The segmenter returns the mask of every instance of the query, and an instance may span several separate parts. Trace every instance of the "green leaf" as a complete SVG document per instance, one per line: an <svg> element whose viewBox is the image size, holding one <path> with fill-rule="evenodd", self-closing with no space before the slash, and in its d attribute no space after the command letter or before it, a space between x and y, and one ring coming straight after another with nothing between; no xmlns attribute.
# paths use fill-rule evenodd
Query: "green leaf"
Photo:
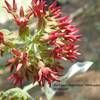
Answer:
<svg viewBox="0 0 100 100"><path fill-rule="evenodd" d="M31 97L27 92L22 90L23 89L17 88L13 88L11 89L10 89L6 91L1 93L0 96L0 100L33 100L35 99Z"/></svg>

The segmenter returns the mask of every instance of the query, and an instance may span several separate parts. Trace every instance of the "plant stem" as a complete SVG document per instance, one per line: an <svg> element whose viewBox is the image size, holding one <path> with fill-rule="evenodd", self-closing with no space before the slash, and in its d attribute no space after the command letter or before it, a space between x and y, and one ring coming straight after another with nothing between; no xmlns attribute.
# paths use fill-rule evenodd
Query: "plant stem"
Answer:
<svg viewBox="0 0 100 100"><path fill-rule="evenodd" d="M38 48L38 44L34 44L34 51L36 55L37 58L40 59L41 59L41 58Z"/></svg>
<svg viewBox="0 0 100 100"><path fill-rule="evenodd" d="M33 87L38 86L38 82L33 83L35 84L32 83L28 85L23 88L23 91L28 91L33 88Z"/></svg>

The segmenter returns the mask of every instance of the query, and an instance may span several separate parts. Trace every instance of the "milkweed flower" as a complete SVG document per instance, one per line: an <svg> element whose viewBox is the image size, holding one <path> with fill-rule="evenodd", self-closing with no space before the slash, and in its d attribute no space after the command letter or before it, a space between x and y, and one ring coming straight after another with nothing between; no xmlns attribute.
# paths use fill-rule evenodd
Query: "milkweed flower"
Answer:
<svg viewBox="0 0 100 100"><path fill-rule="evenodd" d="M9 79L8 77L9 80L13 78L14 80L14 84L22 84L22 81L26 79L27 80L31 80L33 83L37 81L38 82L40 86L44 86L46 81L50 86L54 81L60 82L59 81L61 75L59 74L64 68L59 61L60 58L60 60L71 61L76 60L78 59L78 55L80 55L79 50L78 51L79 46L76 42L80 41L81 36L79 33L79 28L74 24L72 19L68 16L63 16L63 14L60 6L57 6L57 2L55 1L49 6L47 6L46 0L32 0L31 5L28 10L28 12L26 15L23 9L23 7L20 8L19 15L17 13L16 15L17 5L15 1L16 0L13 0L13 7L6 1L5 0L6 6L5 8L7 9L8 13L12 14L17 24L20 28L20 34L25 33L29 32L29 28L27 28L27 25L31 15L38 19L37 27L36 32L34 35L32 34L24 36L27 37L24 41L24 46L20 47L21 46L15 48L15 47L10 50L10 52L13 56L12 58L8 59L7 66L11 67L10 68L10 71L13 72L14 70L14 74L11 75ZM21 36L26 35L24 34ZM30 35L31 37L31 38L29 37Z"/></svg>

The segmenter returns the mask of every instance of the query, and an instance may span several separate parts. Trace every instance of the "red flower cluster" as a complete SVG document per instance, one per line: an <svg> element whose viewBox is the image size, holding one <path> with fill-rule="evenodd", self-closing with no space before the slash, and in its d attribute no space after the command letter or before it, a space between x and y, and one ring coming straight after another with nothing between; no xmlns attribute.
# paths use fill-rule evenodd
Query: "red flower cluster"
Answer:
<svg viewBox="0 0 100 100"><path fill-rule="evenodd" d="M24 53L19 51L15 49L12 50L12 55L14 55L14 57L9 59L8 61L8 65L12 66L11 67L11 71L10 69L11 72L14 68L15 67L17 72L18 71L23 67L26 66L28 66L28 55L25 51Z"/></svg>
<svg viewBox="0 0 100 100"><path fill-rule="evenodd" d="M48 6L48 10L47 12L46 9L47 5L45 0L32 0L32 9L30 6L30 10L32 10L34 14L35 17L41 18L45 16L48 16L48 12L49 10L50 14L53 14L53 17L57 18L58 16L59 18L61 13L60 8L62 7L56 7L56 8L54 7L58 4L57 3L55 0L54 3L51 4L49 8Z"/></svg>
<svg viewBox="0 0 100 100"><path fill-rule="evenodd" d="M14 85L21 83L23 82L21 81L25 78L29 79L28 78L28 73L30 72L28 68L29 64L29 60L28 55L26 52L21 52L15 49L14 48L11 52L13 56L12 58L8 59L7 64L7 66L10 66L10 70L11 72L15 70L17 72L15 73L8 78L9 80L13 78L14 78Z"/></svg>
<svg viewBox="0 0 100 100"><path fill-rule="evenodd" d="M48 83L50 86L53 81L58 81L59 82L60 81L58 77L61 76L56 72L51 70L50 68L46 67L45 68L41 68L39 71L37 77L36 75L36 80L37 80L40 86L44 86L46 79Z"/></svg>
<svg viewBox="0 0 100 100"><path fill-rule="evenodd" d="M39 17L39 18L44 16L46 13L46 1L44 0L32 0L32 9L30 6L30 8L33 12L35 17Z"/></svg>
<svg viewBox="0 0 100 100"><path fill-rule="evenodd" d="M65 60L67 60L67 59L72 61L72 60L76 59L75 60L77 59L77 55L81 55L80 54L78 51L78 49L79 45L76 45L76 42L80 40L81 35L77 34L79 30L76 26L76 25L73 24L72 21L69 16L62 17L61 9L58 5L57 7L56 1L52 4L51 4L49 8L48 7L49 13L47 17L48 23L55 22L54 25L54 26L51 24L47 26L51 29L54 27L54 31L53 29L49 34L48 32L49 37L48 35L48 40L49 42L47 43L55 48L52 50L52 53L53 57ZM49 17L50 16L52 17Z"/></svg>
<svg viewBox="0 0 100 100"><path fill-rule="evenodd" d="M59 47L55 47L52 53L53 54L55 58L64 60L68 60L66 59L73 61L75 58L77 61L77 55L81 55L80 54L77 49L79 46L79 45L70 44L68 45L64 45Z"/></svg>
<svg viewBox="0 0 100 100"><path fill-rule="evenodd" d="M18 26L20 26L25 27L28 23L29 19L32 14L30 11L26 16L23 9L23 7L20 7L20 10L19 15L15 13L17 13L17 5L15 1L16 0L13 0L13 7L11 7L11 5L5 0L6 7L5 7L8 13L9 13L13 16L15 21Z"/></svg>
<svg viewBox="0 0 100 100"><path fill-rule="evenodd" d="M72 20L68 16L62 17L61 8L58 6L57 5L56 1L49 6L51 7L48 7L48 13L47 11L43 17L45 17L47 22L47 26L53 31L49 32L48 33L47 31L48 35L44 35L41 39L48 40L48 44L50 47L50 45L54 48L51 51L50 56L56 58L54 59L70 60L72 61L77 59L77 55L80 55L80 52L79 54L78 49L79 45L76 45L76 42L80 40L81 35L77 34L79 30L76 26L72 24ZM41 68L38 74L38 78L39 78L38 80L40 85L44 85L45 82L43 81L47 80L50 85L53 79L57 81L56 77L55 79L54 77L56 76L55 74L53 75L55 76L51 78L52 75L50 75L54 72L47 70L45 67L44 70ZM53 25L52 22L55 22ZM52 30L53 28L55 30ZM62 70L62 69L63 68L59 69ZM57 69L59 68L58 66ZM48 79L47 77L48 75ZM56 69L56 66L55 67Z"/></svg>
<svg viewBox="0 0 100 100"><path fill-rule="evenodd" d="M16 13L17 7L15 0L13 0L13 8L6 0L5 2L7 7L4 7L7 9L8 13L12 14L18 26L20 26L22 31L21 32L27 33L27 26L29 19L32 14L34 15L34 17L38 18L37 31L35 35L33 36L32 40L28 39L31 37L29 37L25 39L24 40L26 44L25 45L25 50L28 49L30 50L23 52L22 52L16 49L11 50L13 57L8 60L8 64L6 65L10 66L10 70L12 71L15 69L16 72L7 79L14 79L14 84L22 84L22 81L24 78L29 79L30 76L32 80L34 77L34 82L37 81L41 85L39 86L44 86L45 82L47 81L50 86L53 81L59 81L59 79L60 75L58 73L64 69L60 64L58 59L65 60L69 60L71 61L76 60L78 55L80 55L79 51L78 53L78 47L80 46L75 43L80 40L81 35L78 34L79 29L73 24L71 19L68 16L62 17L61 7L57 6L57 4L55 0L48 8L45 0L32 0L32 7L28 10L28 14L26 16L22 6L20 9L19 17ZM1 33L0 34L0 43L3 42L3 37ZM27 41L26 39L27 39L29 40ZM26 45L29 44L28 46ZM40 50L39 52L37 51Z"/></svg>
<svg viewBox="0 0 100 100"><path fill-rule="evenodd" d="M56 71L49 69L51 68L45 67L45 66L43 62L41 61L38 62L38 67L40 67L40 70L39 70L37 75L35 76L34 77L35 81L39 81L38 82L40 86L44 86L45 82L47 81L50 86L53 81L58 81L59 82L58 76L59 77L60 76L57 71L56 69Z"/></svg>

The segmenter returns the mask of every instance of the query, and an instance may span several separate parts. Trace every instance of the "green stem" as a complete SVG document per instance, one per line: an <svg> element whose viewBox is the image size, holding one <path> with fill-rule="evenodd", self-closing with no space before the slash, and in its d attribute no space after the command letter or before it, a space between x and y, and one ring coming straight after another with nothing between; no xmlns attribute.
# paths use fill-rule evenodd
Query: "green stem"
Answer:
<svg viewBox="0 0 100 100"><path fill-rule="evenodd" d="M38 28L39 32L41 29L43 33L45 26L45 22L44 18L40 18L38 21Z"/></svg>
<svg viewBox="0 0 100 100"><path fill-rule="evenodd" d="M33 44L30 44L28 49L27 52L29 52L32 48Z"/></svg>
<svg viewBox="0 0 100 100"><path fill-rule="evenodd" d="M35 84L32 83L28 85L23 88L23 91L28 91L36 86L38 86L38 82L33 83Z"/></svg>
<svg viewBox="0 0 100 100"><path fill-rule="evenodd" d="M41 58L38 48L38 44L34 44L34 50L35 54L38 59L42 59Z"/></svg>

